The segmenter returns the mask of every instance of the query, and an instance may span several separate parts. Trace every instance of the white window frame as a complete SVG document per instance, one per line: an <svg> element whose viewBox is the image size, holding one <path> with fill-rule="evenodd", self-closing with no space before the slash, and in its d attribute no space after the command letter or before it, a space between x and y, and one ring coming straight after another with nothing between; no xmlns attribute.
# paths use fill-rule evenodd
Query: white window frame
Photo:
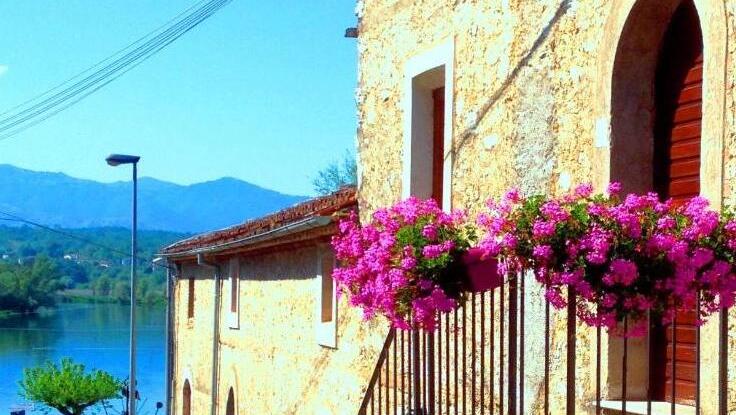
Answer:
<svg viewBox="0 0 736 415"><path fill-rule="evenodd" d="M426 146L420 140L431 140L431 134L427 134L426 109L432 100L431 91L427 90L419 91L418 84L423 76L435 70L442 70L444 74L444 83L435 87L445 87L444 135L443 192L442 208L446 211L451 211L452 189L452 176L454 88L454 38L450 38L437 46L408 60L404 69L404 79L402 103L403 123L402 198L413 196L424 198L430 197L432 188L431 151L428 156ZM425 163L429 163L430 168L425 167Z"/></svg>
<svg viewBox="0 0 736 415"><path fill-rule="evenodd" d="M238 258L231 258L229 262L228 271L228 277L227 284L229 287L227 291L230 295L227 304L227 324L230 329L239 329L240 301L240 287L241 283L240 278L240 262ZM232 288L232 279L236 278L236 291L235 300L236 302L235 307L235 311L232 311L232 306L231 302L233 297Z"/></svg>
<svg viewBox="0 0 736 415"><path fill-rule="evenodd" d="M332 295L331 302L332 306L331 315L331 320L327 322L322 322L322 306L325 299L323 295L323 278L328 277L324 275L323 260L331 261L330 273L335 269L335 255L328 246L323 246L318 249L317 260L317 269L315 283L315 291L316 295L315 308L315 328L317 343L322 346L332 348L337 348L337 323L338 319L337 306L337 288L333 277L332 280Z"/></svg>

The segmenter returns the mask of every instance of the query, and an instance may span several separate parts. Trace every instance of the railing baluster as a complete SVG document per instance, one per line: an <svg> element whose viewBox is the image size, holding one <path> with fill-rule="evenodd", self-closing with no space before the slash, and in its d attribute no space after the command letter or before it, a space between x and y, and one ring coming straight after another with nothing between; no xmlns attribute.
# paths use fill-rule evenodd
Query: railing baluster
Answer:
<svg viewBox="0 0 736 415"><path fill-rule="evenodd" d="M476 301L476 294L472 292L471 297L471 366L471 414L475 414L476 393L476 322L476 309L475 305Z"/></svg>
<svg viewBox="0 0 736 415"><path fill-rule="evenodd" d="M602 409L600 404L601 400L601 340L601 327L597 325L596 330L596 415L600 415Z"/></svg>
<svg viewBox="0 0 736 415"><path fill-rule="evenodd" d="M393 359L393 387L394 391L393 410L393 415L397 415L398 396L397 368L398 370L397 357L397 340L395 336L392 343Z"/></svg>
<svg viewBox="0 0 736 415"><path fill-rule="evenodd" d="M437 377L437 389L436 391L438 399L437 406L437 413L440 414L442 413L442 400L443 396L442 391L442 316L438 314L437 321L438 319L437 334L437 371L436 369Z"/></svg>
<svg viewBox="0 0 736 415"><path fill-rule="evenodd" d="M420 390L422 399L421 400L422 411L426 410L427 406L427 398L428 394L427 385L427 342L426 331L422 330L421 333L421 347L420 351L421 369L421 386Z"/></svg>
<svg viewBox="0 0 736 415"><path fill-rule="evenodd" d="M525 377L525 273L521 273L520 278L519 296L520 298L520 316L519 320L520 328L519 357L520 355L519 376L519 410L522 415L527 414L524 407Z"/></svg>
<svg viewBox="0 0 736 415"><path fill-rule="evenodd" d="M652 415L652 382L651 378L652 366L652 342L654 334L654 322L652 319L651 311L648 318L648 331L647 352L647 356L649 360L649 366L647 372L647 381L646 385L647 389L647 415Z"/></svg>
<svg viewBox="0 0 736 415"><path fill-rule="evenodd" d="M504 384L503 380L504 368L504 343L505 339L504 336L505 314L504 285L501 285L500 289L499 312L499 326L500 330L499 353L499 398L500 402L499 409L499 415L504 415Z"/></svg>
<svg viewBox="0 0 736 415"><path fill-rule="evenodd" d="M406 405L405 396L406 392L405 385L405 361L406 357L405 350L405 340L404 335L405 331L401 330L400 334L401 338L400 342L401 344L401 364L400 362L401 370L401 405L402 415L403 415L406 409Z"/></svg>
<svg viewBox="0 0 736 415"><path fill-rule="evenodd" d="M418 329L412 329L412 361L414 405L415 414L421 414L421 383L420 372L421 368L420 355L420 334Z"/></svg>
<svg viewBox="0 0 736 415"><path fill-rule="evenodd" d="M728 389L728 371L727 367L728 361L728 308L721 308L719 316L719 390L718 395L719 404L718 408L719 415L727 415Z"/></svg>
<svg viewBox="0 0 736 415"><path fill-rule="evenodd" d="M484 413L485 401L485 299L486 293L485 291L481 293L480 300L480 331L481 335L480 344L480 400L480 409L481 413Z"/></svg>
<svg viewBox="0 0 736 415"><path fill-rule="evenodd" d="M518 312L518 274L511 276L509 287L508 340L508 411L509 415L516 415L517 411L517 358Z"/></svg>
<svg viewBox="0 0 736 415"><path fill-rule="evenodd" d="M700 415L701 400L700 389L700 371L701 363L700 365L701 353L701 339L700 324L699 324L701 308L700 298L700 291L698 291L696 295L696 356L695 391L695 414Z"/></svg>
<svg viewBox="0 0 736 415"><path fill-rule="evenodd" d="M490 354L489 358L490 364L489 363L490 369L489 379L490 387L490 415L494 415L495 409L495 398L494 394L495 378L494 374L495 364L495 341L494 337L495 331L495 290L491 290L490 299L490 309L491 313L490 322Z"/></svg>
<svg viewBox="0 0 736 415"><path fill-rule="evenodd" d="M628 319L626 316L624 319L624 327L623 348L622 371L622 413L625 414L627 405L627 374L628 352Z"/></svg>
<svg viewBox="0 0 736 415"><path fill-rule="evenodd" d="M466 329L467 323L467 315L466 317L467 304L462 307L462 414L466 415L466 411L467 407L466 398L467 393L466 388L467 366L466 368L467 345Z"/></svg>
<svg viewBox="0 0 736 415"><path fill-rule="evenodd" d="M576 295L574 288L571 285L568 290L567 329L567 395L566 410L567 415L575 415L576 410L575 405L576 373L575 375L576 365Z"/></svg>
<svg viewBox="0 0 736 415"><path fill-rule="evenodd" d="M429 390L428 401L429 399L429 415L435 415L435 373L434 368L435 360L434 337L434 332L429 332L427 336L428 344L428 377L427 381Z"/></svg>
<svg viewBox="0 0 736 415"><path fill-rule="evenodd" d="M449 343L450 337L449 325L450 327L449 312L445 316L445 360L446 358L445 367L446 373L445 380L446 385L445 388L445 393L446 399L445 403L446 409L445 414L450 415L450 341Z"/></svg>
<svg viewBox="0 0 736 415"><path fill-rule="evenodd" d="M381 384L381 380L382 378L381 374L383 371L383 367L382 365L380 370L379 368L378 377L378 413L379 415L384 412L381 409L381 405L383 402L381 398L381 389L383 389Z"/></svg>
<svg viewBox="0 0 736 415"><path fill-rule="evenodd" d="M549 391L550 369L550 306L549 301L544 301L545 315L545 323L544 342L545 346L544 357L544 415L549 415Z"/></svg>
<svg viewBox="0 0 736 415"><path fill-rule="evenodd" d="M677 341L677 310L675 307L674 312L674 317L672 323L672 337L671 344L672 342L671 373L671 408L671 415L675 415L676 407L676 363Z"/></svg>
<svg viewBox="0 0 736 415"><path fill-rule="evenodd" d="M391 389L390 376L390 367L391 369L390 360L390 356L387 349L386 354L386 380L385 378L386 389L385 393L386 415L390 415L390 393Z"/></svg>
<svg viewBox="0 0 736 415"><path fill-rule="evenodd" d="M459 398L458 389L459 377L458 368L458 309L454 309L454 324L453 328L454 336L454 375L454 411L455 415L458 415L459 404L458 403Z"/></svg>

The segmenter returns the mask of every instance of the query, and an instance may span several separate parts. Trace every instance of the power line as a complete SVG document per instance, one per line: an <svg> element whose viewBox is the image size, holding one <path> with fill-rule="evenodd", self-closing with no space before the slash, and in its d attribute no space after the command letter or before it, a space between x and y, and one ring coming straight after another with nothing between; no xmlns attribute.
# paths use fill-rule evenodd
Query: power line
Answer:
<svg viewBox="0 0 736 415"><path fill-rule="evenodd" d="M83 71L77 74L48 90L23 102L16 105L0 113L1 117L23 106L39 99L45 96L87 73L104 63L119 55L123 52L131 48L135 45L143 41L170 24L183 15L193 9L208 0L201 0L175 16L163 24L132 42L123 48L120 49L111 55L89 67Z"/></svg>
<svg viewBox="0 0 736 415"><path fill-rule="evenodd" d="M22 223L42 229L46 231L54 233L92 245L106 250L113 253L123 256L124 259L131 258L131 254L118 249L72 233L63 231L57 228L42 224L5 211L0 211L0 214L5 215L5 218L0 217L0 221L6 221ZM143 258L139 258L139 262L146 263L150 263L154 266L157 266L168 269L169 267L165 265L152 262L152 259Z"/></svg>
<svg viewBox="0 0 736 415"><path fill-rule="evenodd" d="M5 140L18 134L63 111L107 85L145 61L213 15L233 0L211 0L205 3L201 1L178 15L167 23L177 22L162 31L166 24L144 36L107 58L50 90L6 111L0 115L9 115L0 120L0 140ZM94 72L68 86L61 89L65 85L96 68ZM99 66L126 51L124 55L101 67ZM17 111L16 110L35 101L40 101ZM142 42L156 32L161 32L144 42ZM197 9L180 19L180 17L195 8ZM54 91L60 91L50 95Z"/></svg>

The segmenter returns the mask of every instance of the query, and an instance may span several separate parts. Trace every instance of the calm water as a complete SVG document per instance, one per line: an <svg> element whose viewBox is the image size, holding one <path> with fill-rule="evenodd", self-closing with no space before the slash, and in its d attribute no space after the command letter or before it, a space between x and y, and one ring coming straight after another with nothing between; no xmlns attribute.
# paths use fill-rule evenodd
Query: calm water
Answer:
<svg viewBox="0 0 736 415"><path fill-rule="evenodd" d="M23 368L40 364L48 360L57 362L63 357L69 357L91 368L105 370L122 379L126 378L128 372L129 320L129 306L113 304L63 304L47 315L14 316L0 320L0 415L8 415L12 406L23 403L18 394L18 382L21 378ZM137 312L138 336L138 365L137 373L139 389L142 398L149 400L140 414L155 414L155 401L164 401L165 391L165 307L138 307ZM32 414L43 413L31 410Z"/></svg>

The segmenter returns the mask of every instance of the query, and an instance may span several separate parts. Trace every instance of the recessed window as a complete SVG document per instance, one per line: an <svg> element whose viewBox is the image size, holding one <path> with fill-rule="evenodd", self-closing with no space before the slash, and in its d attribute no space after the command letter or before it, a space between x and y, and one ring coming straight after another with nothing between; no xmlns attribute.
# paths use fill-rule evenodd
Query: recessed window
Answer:
<svg viewBox="0 0 736 415"><path fill-rule="evenodd" d="M334 254L325 246L318 255L317 278L317 285L316 330L317 340L320 345L328 347L335 348L337 343L337 308L335 284L332 274L335 264L335 259Z"/></svg>
<svg viewBox="0 0 736 415"><path fill-rule="evenodd" d="M424 199L433 198L444 209L450 209L451 151L451 142L453 89L452 78L453 52L452 42L449 42L413 58L408 62L405 71L404 97L402 105L404 114L403 179L403 197L413 196Z"/></svg>
<svg viewBox="0 0 736 415"><path fill-rule="evenodd" d="M228 328L235 329L239 328L239 302L240 294L239 290L240 286L240 263L238 258L232 258L229 263L229 279L228 283L230 292L229 299L229 311L227 315Z"/></svg>
<svg viewBox="0 0 736 415"><path fill-rule="evenodd" d="M194 319L194 312L195 290L195 280L193 276L188 279L188 290L187 311L187 315L189 319Z"/></svg>
<svg viewBox="0 0 736 415"><path fill-rule="evenodd" d="M333 299L334 295L334 281L332 275L333 264L334 260L331 255L324 255L322 263L321 288L321 322L325 323L333 321L333 309L334 303Z"/></svg>

